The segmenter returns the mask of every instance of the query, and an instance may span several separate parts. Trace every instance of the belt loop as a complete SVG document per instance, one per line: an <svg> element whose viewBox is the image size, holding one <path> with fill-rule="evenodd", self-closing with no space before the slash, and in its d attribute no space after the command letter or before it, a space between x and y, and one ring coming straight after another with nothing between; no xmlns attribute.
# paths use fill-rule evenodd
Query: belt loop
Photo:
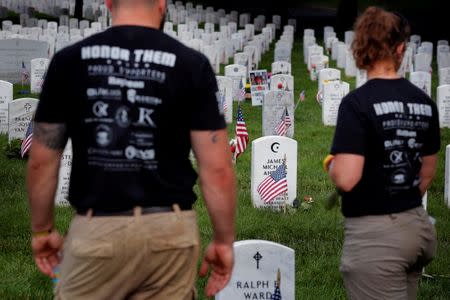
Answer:
<svg viewBox="0 0 450 300"><path fill-rule="evenodd" d="M178 219L179 218L181 217L181 210L178 204L177 205L176 203L172 205L172 207Z"/></svg>
<svg viewBox="0 0 450 300"><path fill-rule="evenodd" d="M137 221L140 222L142 214L142 207L138 206L135 206L134 209L134 216L135 216Z"/></svg>
<svg viewBox="0 0 450 300"><path fill-rule="evenodd" d="M93 209L91 208L87 210L86 217L89 219L87 220L91 220L93 215Z"/></svg>

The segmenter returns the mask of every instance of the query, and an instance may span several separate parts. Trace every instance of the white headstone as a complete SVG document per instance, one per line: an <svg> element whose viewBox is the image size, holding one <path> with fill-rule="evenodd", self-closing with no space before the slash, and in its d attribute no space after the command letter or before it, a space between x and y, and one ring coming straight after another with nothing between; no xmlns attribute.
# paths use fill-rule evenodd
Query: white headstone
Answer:
<svg viewBox="0 0 450 300"><path fill-rule="evenodd" d="M410 81L415 85L425 92L427 95L431 97L431 74L428 72L422 71L418 71L416 72L412 72L410 75Z"/></svg>
<svg viewBox="0 0 450 300"><path fill-rule="evenodd" d="M339 81L341 78L341 72L339 69L331 68L325 68L320 71L319 74L318 79L319 77L318 84L318 90L322 90L323 89L323 85L331 81Z"/></svg>
<svg viewBox="0 0 450 300"><path fill-rule="evenodd" d="M311 57L315 55L323 55L323 47L317 45L313 45L313 46L308 47L307 68L310 72L311 68Z"/></svg>
<svg viewBox="0 0 450 300"><path fill-rule="evenodd" d="M233 103L233 83L232 79L225 76L216 76L218 85L220 101L220 103L219 107L223 112L225 119L225 120L228 124L232 123Z"/></svg>
<svg viewBox="0 0 450 300"><path fill-rule="evenodd" d="M340 81L341 79L341 72L339 69L331 68L325 68L327 69L323 69L319 72L318 81L318 93L316 99L319 103L322 103L323 99L323 85L330 82L335 81Z"/></svg>
<svg viewBox="0 0 450 300"><path fill-rule="evenodd" d="M220 63L218 58L218 54L215 46L211 45L207 45L203 47L203 52L208 59L212 67L216 74L218 74L220 70Z"/></svg>
<svg viewBox="0 0 450 300"><path fill-rule="evenodd" d="M230 281L222 291L216 295L215 300L230 300L259 299L271 299L274 292L277 279L277 272L280 271L280 291L282 299L293 300L295 297L295 251L283 245L268 241L258 240L235 241L234 245L235 263Z"/></svg>
<svg viewBox="0 0 450 300"><path fill-rule="evenodd" d="M417 35L411 35L410 38L411 43L415 44L416 46L415 48L417 49L421 43L421 36Z"/></svg>
<svg viewBox="0 0 450 300"><path fill-rule="evenodd" d="M277 136L266 136L257 139L252 142L251 175L251 194L254 206L260 208L270 208L276 210L282 210L284 206L292 205L297 196L297 141L287 137ZM269 188L274 186L274 190Z"/></svg>
<svg viewBox="0 0 450 300"><path fill-rule="evenodd" d="M325 26L323 29L323 41L326 41L329 36L330 33L334 33L334 28L331 26Z"/></svg>
<svg viewBox="0 0 450 300"><path fill-rule="evenodd" d="M288 19L288 25L290 25L294 27L294 31L296 31L297 25L297 20L295 19Z"/></svg>
<svg viewBox="0 0 450 300"><path fill-rule="evenodd" d="M272 76L278 74L291 74L291 63L284 61L274 61L271 66Z"/></svg>
<svg viewBox="0 0 450 300"><path fill-rule="evenodd" d="M237 101L241 98L244 98L239 96L240 93L242 88L245 88L247 73L247 68L241 65L236 64L232 64L225 67L225 76L231 78L233 83L233 100Z"/></svg>
<svg viewBox="0 0 450 300"><path fill-rule="evenodd" d="M352 43L354 38L354 32L352 31L346 31L345 34L345 43L347 46L351 46Z"/></svg>
<svg viewBox="0 0 450 300"><path fill-rule="evenodd" d="M72 159L72 147L70 139L65 148L61 159L58 177L58 183L56 192L55 197L55 204L59 206L69 206L68 198L69 192L70 179Z"/></svg>
<svg viewBox="0 0 450 300"><path fill-rule="evenodd" d="M305 37L306 36L313 36L314 38L315 34L315 33L314 29L312 29L306 28L305 30L304 28L304 32L303 36Z"/></svg>
<svg viewBox="0 0 450 300"><path fill-rule="evenodd" d="M38 100L33 98L22 98L11 101L9 104L8 111L9 124L8 133L8 142L14 139L24 139L28 126L33 117L35 111L37 107Z"/></svg>
<svg viewBox="0 0 450 300"><path fill-rule="evenodd" d="M285 91L281 90L277 91L272 90L267 93L264 98L263 106L262 127L262 136L276 135L280 135L278 127L281 123L285 121L286 115L286 108L288 113L288 117L290 118L291 124L288 128L284 136L292 138L294 134L294 105L293 92Z"/></svg>
<svg viewBox="0 0 450 300"><path fill-rule="evenodd" d="M339 107L343 97L349 92L350 88L348 83L344 82L333 81L326 84L324 84L324 88L322 108L322 120L324 125L329 126L336 126Z"/></svg>
<svg viewBox="0 0 450 300"><path fill-rule="evenodd" d="M338 42L338 39L335 37L328 37L326 41L325 42L325 49L327 53L327 55L331 56L334 54L332 53L333 49L332 46L334 42Z"/></svg>
<svg viewBox="0 0 450 300"><path fill-rule="evenodd" d="M279 46L281 47L276 47L274 54L274 61L282 61L291 62L291 48L287 47Z"/></svg>
<svg viewBox="0 0 450 300"><path fill-rule="evenodd" d="M279 15L273 15L272 18L272 23L274 23L276 27L276 29L280 29L281 27L281 16Z"/></svg>
<svg viewBox="0 0 450 300"><path fill-rule="evenodd" d="M46 58L36 58L32 60L31 61L31 72L30 81L31 85L30 87L31 93L40 93L41 91L46 71L49 64L49 60Z"/></svg>
<svg viewBox="0 0 450 300"><path fill-rule="evenodd" d="M356 74L356 88L357 88L361 86L365 83L367 82L367 71L362 69L357 69Z"/></svg>
<svg viewBox="0 0 450 300"><path fill-rule="evenodd" d="M310 79L314 81L316 81L318 77L319 72L324 69L328 68L329 62L329 57L321 54L319 55L314 55L310 56L310 62L311 66L310 73Z"/></svg>
<svg viewBox="0 0 450 300"><path fill-rule="evenodd" d="M247 13L243 13L245 14L240 14L239 17L239 27L241 28L246 27L244 26L250 22L250 15Z"/></svg>
<svg viewBox="0 0 450 300"><path fill-rule="evenodd" d="M432 72L431 71L431 67L432 57L427 53L419 53L414 56L414 71Z"/></svg>
<svg viewBox="0 0 450 300"><path fill-rule="evenodd" d="M446 148L445 168L445 182L444 197L444 201L447 205L448 208L450 208L450 199L449 195L450 191L450 145L447 145Z"/></svg>
<svg viewBox="0 0 450 300"><path fill-rule="evenodd" d="M337 67L340 68L345 68L347 53L348 47L345 43L339 42L339 44L337 50Z"/></svg>
<svg viewBox="0 0 450 300"><path fill-rule="evenodd" d="M12 101L13 97L13 84L9 82L0 80L0 134L6 134L8 131L8 104Z"/></svg>
<svg viewBox="0 0 450 300"><path fill-rule="evenodd" d="M440 53L439 54L439 61L438 68L445 68L450 67L450 52L442 52Z"/></svg>
<svg viewBox="0 0 450 300"><path fill-rule="evenodd" d="M246 67L248 73L249 69L250 71L249 64L249 55L246 53L236 53L234 56L234 64L237 64Z"/></svg>
<svg viewBox="0 0 450 300"><path fill-rule="evenodd" d="M446 67L448 68L440 68L439 71L439 85L450 84L450 67Z"/></svg>
<svg viewBox="0 0 450 300"><path fill-rule="evenodd" d="M430 54L430 56L433 56L433 43L426 41L424 41L422 42L420 47L424 49L424 52Z"/></svg>
<svg viewBox="0 0 450 300"><path fill-rule="evenodd" d="M273 91L282 90L287 91L294 92L294 77L290 75L286 74L278 74L276 75L272 75L271 79L270 80L270 90L275 90Z"/></svg>
<svg viewBox="0 0 450 300"><path fill-rule="evenodd" d="M437 61L438 67L440 66L445 55L445 54L450 52L450 46L448 45L441 45L437 46Z"/></svg>
<svg viewBox="0 0 450 300"><path fill-rule="evenodd" d="M251 59L252 64L251 67L252 70L258 68L258 61L257 48L254 46L252 46L248 45L250 46L245 46L243 51L248 54Z"/></svg>
<svg viewBox="0 0 450 300"><path fill-rule="evenodd" d="M331 57L333 60L337 60L338 56L338 50L340 42L338 39L336 39L331 42Z"/></svg>
<svg viewBox="0 0 450 300"><path fill-rule="evenodd" d="M352 52L350 48L349 50L348 48L345 63L345 75L348 77L355 77L357 69L354 57Z"/></svg>
<svg viewBox="0 0 450 300"><path fill-rule="evenodd" d="M446 128L444 127L450 128L450 85L442 85L437 88L437 101L436 101L439 113L439 118L440 128Z"/></svg>
<svg viewBox="0 0 450 300"><path fill-rule="evenodd" d="M303 43L304 62L306 65L308 62L309 55L308 51L309 47L316 45L316 40L314 36L304 36Z"/></svg>

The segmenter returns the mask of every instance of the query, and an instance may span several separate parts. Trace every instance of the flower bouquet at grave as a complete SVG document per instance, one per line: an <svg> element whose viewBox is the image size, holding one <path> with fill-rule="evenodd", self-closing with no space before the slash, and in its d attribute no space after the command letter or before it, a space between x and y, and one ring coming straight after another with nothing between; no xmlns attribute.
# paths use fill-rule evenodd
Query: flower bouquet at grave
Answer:
<svg viewBox="0 0 450 300"><path fill-rule="evenodd" d="M247 100L251 99L251 87L250 83L246 83L245 88L245 99Z"/></svg>

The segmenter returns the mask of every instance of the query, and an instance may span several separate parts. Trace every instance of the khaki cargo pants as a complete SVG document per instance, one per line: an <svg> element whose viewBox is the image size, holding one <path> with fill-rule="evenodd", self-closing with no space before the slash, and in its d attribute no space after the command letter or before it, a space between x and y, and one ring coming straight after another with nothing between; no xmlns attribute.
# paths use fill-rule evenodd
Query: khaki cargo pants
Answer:
<svg viewBox="0 0 450 300"><path fill-rule="evenodd" d="M60 268L61 276L56 292L55 299L67 300L84 299L82 300L119 299L190 300L195 298L195 282L199 248L199 237L195 211L178 211L172 212L157 213L141 215L135 211L135 216L93 217L76 215L72 222L64 244L63 257Z"/></svg>
<svg viewBox="0 0 450 300"><path fill-rule="evenodd" d="M382 299L396 300L416 299L418 283L423 267L427 265L435 255L437 246L435 229L426 212L421 206L404 212L386 215L351 218L347 218L345 222L345 238L340 270L342 274L349 299L377 300Z"/></svg>

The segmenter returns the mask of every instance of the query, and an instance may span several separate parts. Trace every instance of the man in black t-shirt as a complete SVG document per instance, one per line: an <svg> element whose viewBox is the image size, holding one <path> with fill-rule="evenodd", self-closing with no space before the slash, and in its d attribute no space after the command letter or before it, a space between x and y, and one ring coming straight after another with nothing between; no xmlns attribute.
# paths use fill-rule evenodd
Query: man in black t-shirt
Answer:
<svg viewBox="0 0 450 300"><path fill-rule="evenodd" d="M202 190L214 230L214 238L206 251L200 275L206 275L210 263L212 271L205 293L210 297L225 286L231 275L233 260L234 222L236 189L225 124L214 73L206 57L160 32L166 6L165 0L107 0L113 19L113 27L62 50L55 55L49 67L35 118L34 137L28 169L28 188L33 236L32 245L34 258L42 273L55 277L54 267L60 263L61 277L56 296L65 299L121 299L131 297L158 299L192 299L199 245L197 224L192 206L196 198L193 189L197 176L189 160L190 148L196 155ZM73 157L69 196L69 201L77 212L64 243L63 260L59 261L62 239L54 229L53 214L54 200L60 157L69 137L72 141Z"/></svg>

